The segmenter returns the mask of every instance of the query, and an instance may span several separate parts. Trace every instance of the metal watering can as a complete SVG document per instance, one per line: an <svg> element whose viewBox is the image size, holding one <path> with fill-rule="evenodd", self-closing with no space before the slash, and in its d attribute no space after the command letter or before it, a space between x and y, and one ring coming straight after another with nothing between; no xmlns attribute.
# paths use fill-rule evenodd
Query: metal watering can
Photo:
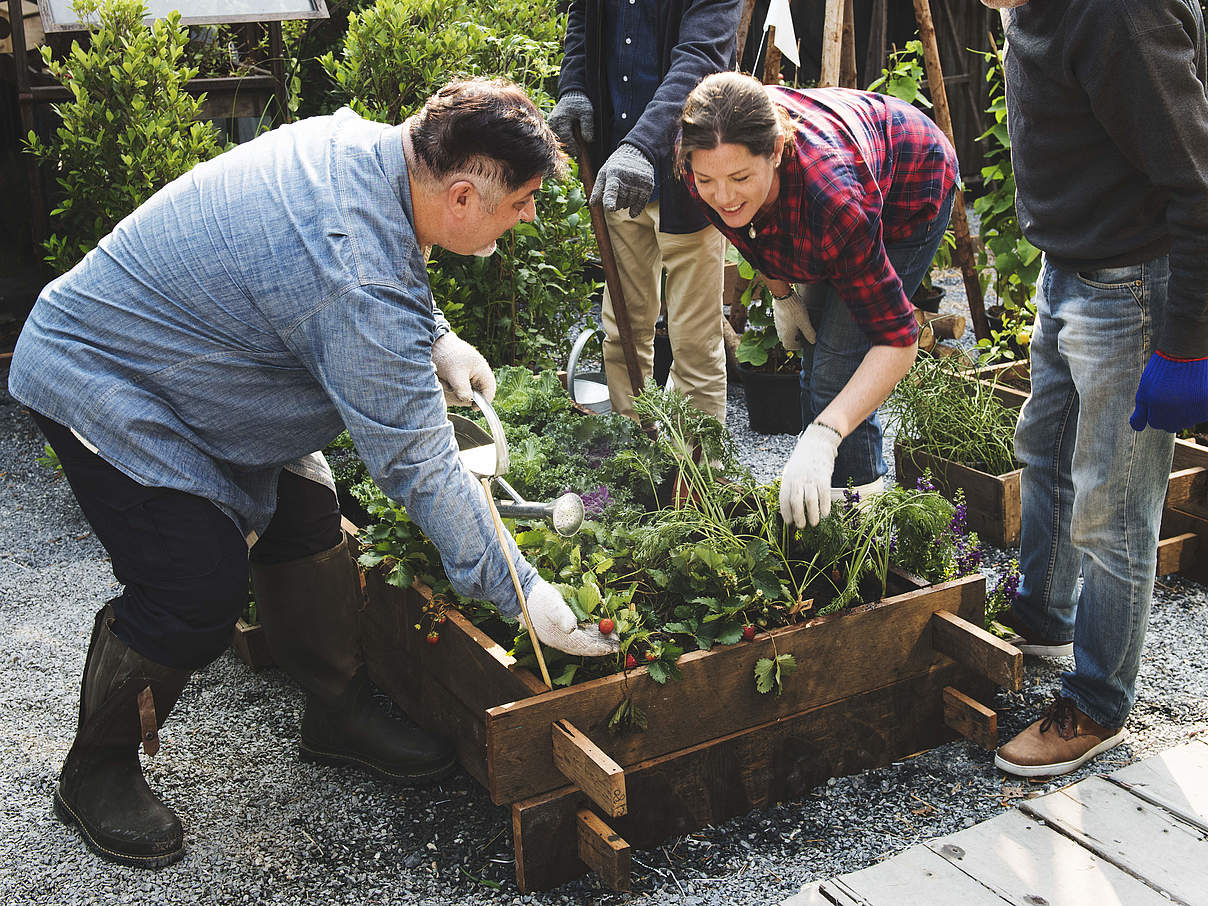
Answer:
<svg viewBox="0 0 1208 906"><path fill-rule="evenodd" d="M567 366L567 390L574 403L596 414L606 414L612 412L606 374L602 371L583 372L579 370L579 361L584 349L590 341L597 340L602 344L605 338L605 332L601 329L586 328L578 337L572 347Z"/></svg>
<svg viewBox="0 0 1208 906"><path fill-rule="evenodd" d="M475 390L473 397L474 404L482 412L490 431L464 416L449 412L448 418L453 426L460 459L465 467L477 478L490 480L504 492L510 500L495 500L495 507L501 516L516 518L535 518L548 520L560 535L569 536L577 533L585 518L584 504L579 495L570 491L549 503L528 502L502 478L509 468L508 446L502 424L490 403Z"/></svg>

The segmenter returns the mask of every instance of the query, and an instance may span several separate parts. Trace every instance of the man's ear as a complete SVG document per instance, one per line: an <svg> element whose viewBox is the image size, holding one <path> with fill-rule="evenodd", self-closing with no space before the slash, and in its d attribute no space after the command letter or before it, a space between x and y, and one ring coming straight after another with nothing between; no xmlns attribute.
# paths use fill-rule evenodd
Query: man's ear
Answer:
<svg viewBox="0 0 1208 906"><path fill-rule="evenodd" d="M460 219L468 216L472 199L476 196L477 190L471 181L462 179L452 182L446 191L446 197L451 214Z"/></svg>

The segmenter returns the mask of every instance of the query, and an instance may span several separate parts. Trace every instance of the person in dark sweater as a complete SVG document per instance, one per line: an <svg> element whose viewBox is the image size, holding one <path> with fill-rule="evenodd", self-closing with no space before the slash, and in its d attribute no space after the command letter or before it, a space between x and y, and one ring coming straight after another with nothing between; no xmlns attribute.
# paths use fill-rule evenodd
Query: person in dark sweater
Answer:
<svg viewBox="0 0 1208 906"><path fill-rule="evenodd" d="M725 422L726 380L722 324L724 239L706 220L674 176L672 157L679 115L689 91L706 75L733 67L740 3L734 0L574 0L570 3L558 102L550 116L549 124L571 153L575 153L574 126L578 126L599 169L590 203L602 203L629 315L640 374L644 380L652 375L654 333L661 306L660 275L666 268L666 307L673 360L669 382L703 411ZM606 291L602 314L605 330L605 368L613 411L632 416L631 387L610 296Z"/></svg>
<svg viewBox="0 0 1208 906"><path fill-rule="evenodd" d="M1007 8L1006 90L1019 223L1026 237L1045 253L1030 348L1032 392L1021 413L1015 439L1022 475L1021 585L1007 621L1020 635L1024 653L1075 658L1047 712L997 751L997 767L1019 777L1065 774L1122 742L1132 706L1155 575L1157 542L1175 432L1208 418L1208 110L1204 24L1198 0L982 0L988 7Z"/></svg>

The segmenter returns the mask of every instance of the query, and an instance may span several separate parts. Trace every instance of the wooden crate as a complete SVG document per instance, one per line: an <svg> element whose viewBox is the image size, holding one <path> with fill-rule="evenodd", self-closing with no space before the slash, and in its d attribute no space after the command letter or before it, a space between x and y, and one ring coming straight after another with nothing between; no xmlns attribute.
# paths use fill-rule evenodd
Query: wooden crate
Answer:
<svg viewBox="0 0 1208 906"><path fill-rule="evenodd" d="M512 807L517 882L522 890L548 889L593 869L618 890L627 887L629 846L653 846L668 838L797 795L831 777L879 766L954 738L955 729L991 748L997 740L995 713L981 705L997 684L1018 688L1023 678L1020 652L982 631L986 581L980 575L929 587L903 576L901 593L849 611L761 634L754 641L686 654L678 661L684 679L659 686L643 667L551 692L529 670L517 667L502 647L454 610L449 610L437 645L426 645L422 619L423 589L391 587L376 570L366 575L365 650L371 678L421 724L453 738L461 764L498 802ZM753 671L757 658L793 653L799 666L779 695L756 692ZM648 729L611 736L606 723L627 695L647 715Z"/></svg>
<svg viewBox="0 0 1208 906"><path fill-rule="evenodd" d="M236 623L232 636L231 645L237 656L246 664L255 670L265 666L273 666L275 662L271 654L262 624L249 624L240 617Z"/></svg>
<svg viewBox="0 0 1208 906"><path fill-rule="evenodd" d="M997 476L961 464L907 448L900 442L894 442L895 473L898 484L913 488L926 469L930 468L935 488L945 496L951 498L959 487L964 489L967 508L967 525L984 541L999 547L1018 546L1021 521L1020 468Z"/></svg>

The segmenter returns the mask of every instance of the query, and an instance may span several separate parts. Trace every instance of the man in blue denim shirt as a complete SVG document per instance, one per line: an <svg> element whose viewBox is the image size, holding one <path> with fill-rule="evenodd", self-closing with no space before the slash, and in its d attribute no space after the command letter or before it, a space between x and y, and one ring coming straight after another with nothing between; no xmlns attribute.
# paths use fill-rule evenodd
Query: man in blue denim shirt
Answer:
<svg viewBox="0 0 1208 906"><path fill-rule="evenodd" d="M1008 618L1026 654L1075 657L1048 712L998 750L996 765L1018 776L1064 775L1120 743L1132 708L1155 576L1157 543L1173 448L1173 432L1208 418L1208 56L1199 0L1030 0L983 0L989 7L1014 7L1007 30L1006 89L1019 223L1026 237L1045 253L1030 349L1032 386L1015 433L1016 454L1022 462L1021 586Z"/></svg>
<svg viewBox="0 0 1208 906"><path fill-rule="evenodd" d="M453 334L430 298L425 262L432 244L460 254L492 254L496 238L521 220L531 221L541 179L564 168L555 138L530 100L510 82L478 80L447 85L401 127L367 122L348 110L278 129L199 166L167 186L121 223L75 269L46 286L25 325L10 368L10 393L29 407L52 446L125 591L98 612L84 670L78 730L55 793L56 810L99 855L125 864L156 867L178 860L184 850L180 819L149 790L139 767L137 744L154 753L158 731L192 672L221 653L247 598L249 558L259 612L276 657L309 691L300 750L306 759L359 765L385 777L414 783L443 777L454 765L448 743L382 713L373 703L356 636L359 585L321 449L346 427L371 475L408 512L440 550L446 573L459 593L495 602L506 615L517 616L518 603L480 485L459 463L445 399L467 404L473 387L492 397L495 383L483 357ZM597 655L616 650L616 641L579 628L559 592L540 578L507 538L538 639L562 650Z"/></svg>

